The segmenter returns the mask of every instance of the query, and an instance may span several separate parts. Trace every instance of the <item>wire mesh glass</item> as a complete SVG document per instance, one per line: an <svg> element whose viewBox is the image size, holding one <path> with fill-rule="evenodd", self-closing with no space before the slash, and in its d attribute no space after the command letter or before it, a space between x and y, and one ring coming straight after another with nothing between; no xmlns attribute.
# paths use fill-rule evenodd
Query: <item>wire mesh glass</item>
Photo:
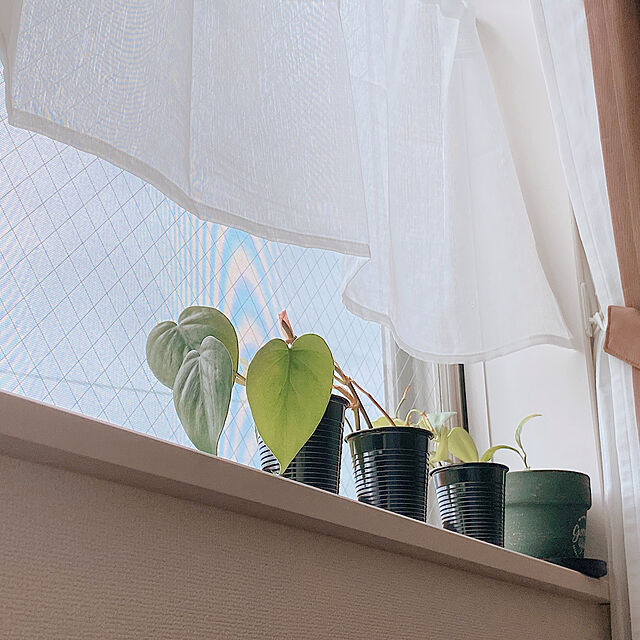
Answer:
<svg viewBox="0 0 640 640"><path fill-rule="evenodd" d="M196 219L139 178L98 158L48 138L9 126L3 98L0 104L0 388L190 447L174 410L171 393L154 378L144 361L147 332L160 320L176 319L183 308L193 304L212 305L227 313L238 330L242 358L249 359L267 339L277 335L276 316L285 307L298 333L313 332L322 335L345 370L379 398L397 396L397 390L385 386L385 349L379 326L352 315L341 302L340 256L330 252L265 241L240 231ZM259 467L256 437L244 389L236 384L227 425L220 443L220 456ZM355 496L348 448L344 446L341 493ZM437 382L434 378L426 387L429 395Z"/></svg>

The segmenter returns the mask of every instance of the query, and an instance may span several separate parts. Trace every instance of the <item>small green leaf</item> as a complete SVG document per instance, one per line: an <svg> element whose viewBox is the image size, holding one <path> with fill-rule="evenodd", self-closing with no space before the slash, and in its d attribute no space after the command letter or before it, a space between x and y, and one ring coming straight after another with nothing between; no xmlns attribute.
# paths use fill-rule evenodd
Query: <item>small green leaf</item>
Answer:
<svg viewBox="0 0 640 640"><path fill-rule="evenodd" d="M440 433L437 437L437 441L436 448L433 454L429 456L429 461L430 465L435 465L436 463L448 461L449 459L448 434L448 430L446 427L442 427Z"/></svg>
<svg viewBox="0 0 640 640"><path fill-rule="evenodd" d="M515 440L519 447L524 451L521 440L521 436L523 428L527 422L536 417L541 417L543 414L535 413L524 417L518 425L515 432Z"/></svg>
<svg viewBox="0 0 640 640"><path fill-rule="evenodd" d="M160 382L169 388L173 387L174 381L186 355L191 351L199 348L205 337L212 336L221 341L227 349L232 361L233 371L237 372L239 350L236 332L231 322L223 313L214 308L201 306L192 306L187 308L180 314L177 325L174 321L161 322L152 329L147 339L146 350L147 361L151 370Z"/></svg>
<svg viewBox="0 0 640 640"><path fill-rule="evenodd" d="M426 413L429 421L435 430L439 430L446 422L456 415L456 412L441 412L437 413Z"/></svg>
<svg viewBox="0 0 640 640"><path fill-rule="evenodd" d="M247 396L256 427L263 440L280 463L281 473L287 468L291 461L313 433L322 417L330 399L334 368L333 357L328 346L320 336L313 334L305 334L294 341L290 348L282 339L273 339L261 348L250 363L247 373Z"/></svg>
<svg viewBox="0 0 640 640"><path fill-rule="evenodd" d="M477 449L473 440L469 433L464 429L460 427L455 427L450 432L448 436L448 445L451 452L463 462L478 462L479 458Z"/></svg>
<svg viewBox="0 0 640 640"><path fill-rule="evenodd" d="M520 454L524 464L526 470L531 468L528 463L527 454L522 444L521 438L522 430L525 424L532 419L536 417L539 417L543 414L531 414L522 419L518 425L515 432L515 440L520 450Z"/></svg>
<svg viewBox="0 0 640 640"><path fill-rule="evenodd" d="M399 426L405 426L405 421L399 418L394 418L394 424L393 426L385 416L382 416L372 421L372 425L376 428L380 427Z"/></svg>
<svg viewBox="0 0 640 640"><path fill-rule="evenodd" d="M216 454L219 439L226 421L233 387L234 374L231 356L223 343L212 336L207 336L203 340L199 350L192 350L186 356L175 378L173 390L174 405L178 416L191 442L200 450Z"/></svg>
<svg viewBox="0 0 640 640"><path fill-rule="evenodd" d="M506 445L497 445L490 448L484 452L480 459L480 462L487 462L491 461L496 452L503 449L510 450L516 453L521 457L521 455L519 451L513 447Z"/></svg>

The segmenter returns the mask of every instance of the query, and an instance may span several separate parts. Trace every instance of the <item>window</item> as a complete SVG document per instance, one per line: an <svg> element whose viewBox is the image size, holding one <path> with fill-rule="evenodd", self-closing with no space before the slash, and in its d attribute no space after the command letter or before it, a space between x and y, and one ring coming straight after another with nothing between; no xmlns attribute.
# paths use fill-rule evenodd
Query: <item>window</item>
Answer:
<svg viewBox="0 0 640 640"><path fill-rule="evenodd" d="M217 306L231 317L239 332L242 357L249 359L267 338L277 335L276 314L286 307L298 333L313 331L324 336L338 361L372 393L392 404L407 383L418 381L420 398L432 410L440 399L438 368L410 361L376 325L350 314L340 300L341 280L340 255L329 252L264 241L243 232L199 220L130 173L66 145L9 126L3 99L0 121L0 388L182 444L189 444L174 411L170 391L156 381L145 363L145 344L148 331L160 320L177 318L183 308L193 303ZM228 425L221 441L219 455L259 467L254 429L243 388L235 387ZM342 493L354 495L351 465L345 447ZM385 379L400 381L385 387Z"/></svg>

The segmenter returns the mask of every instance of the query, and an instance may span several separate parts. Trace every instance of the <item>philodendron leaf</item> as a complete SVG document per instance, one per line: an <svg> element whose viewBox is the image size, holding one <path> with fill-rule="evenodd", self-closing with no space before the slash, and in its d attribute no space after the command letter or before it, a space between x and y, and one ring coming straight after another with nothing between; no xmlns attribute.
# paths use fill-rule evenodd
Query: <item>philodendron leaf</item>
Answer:
<svg viewBox="0 0 640 640"><path fill-rule="evenodd" d="M521 455L519 451L513 447L506 445L497 445L490 448L484 452L480 459L481 462L487 462L491 461L493 457L498 450L504 450L502 449L510 450L516 453L520 456Z"/></svg>
<svg viewBox="0 0 640 640"><path fill-rule="evenodd" d="M460 427L455 427L450 432L448 438L448 447L453 454L463 462L478 462L479 458L477 449L473 440L467 431Z"/></svg>
<svg viewBox="0 0 640 640"><path fill-rule="evenodd" d="M231 357L225 345L219 340L211 336L206 336L202 342L199 350L192 350L186 356L175 378L173 389L174 405L179 418L191 442L200 450L216 454L219 439L225 424L230 402L234 378L234 371Z"/></svg>
<svg viewBox="0 0 640 640"><path fill-rule="evenodd" d="M239 351L236 331L227 317L221 312L211 307L193 306L187 308L180 314L177 325L174 321L161 322L152 329L147 339L146 350L147 361L151 370L161 383L172 389L174 381L186 355L191 351L199 348L205 337L213 336L223 343L231 357L233 370L237 372Z"/></svg>
<svg viewBox="0 0 640 640"><path fill-rule="evenodd" d="M256 427L263 440L280 463L281 473L287 468L291 461L313 433L322 417L330 399L334 367L331 351L323 339L316 334L305 334L295 340L290 347L281 339L273 339L261 348L250 363L247 373L247 396Z"/></svg>

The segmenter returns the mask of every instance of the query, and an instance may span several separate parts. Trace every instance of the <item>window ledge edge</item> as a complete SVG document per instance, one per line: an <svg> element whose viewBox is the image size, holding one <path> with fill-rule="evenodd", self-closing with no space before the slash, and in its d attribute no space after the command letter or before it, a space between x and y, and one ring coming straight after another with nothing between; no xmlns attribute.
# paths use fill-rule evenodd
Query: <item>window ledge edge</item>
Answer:
<svg viewBox="0 0 640 640"><path fill-rule="evenodd" d="M260 518L484 576L582 600L605 604L609 603L609 590L607 578L596 580L571 570L507 550L291 481L236 463L6 392L0 392L0 454L51 466Z"/></svg>

